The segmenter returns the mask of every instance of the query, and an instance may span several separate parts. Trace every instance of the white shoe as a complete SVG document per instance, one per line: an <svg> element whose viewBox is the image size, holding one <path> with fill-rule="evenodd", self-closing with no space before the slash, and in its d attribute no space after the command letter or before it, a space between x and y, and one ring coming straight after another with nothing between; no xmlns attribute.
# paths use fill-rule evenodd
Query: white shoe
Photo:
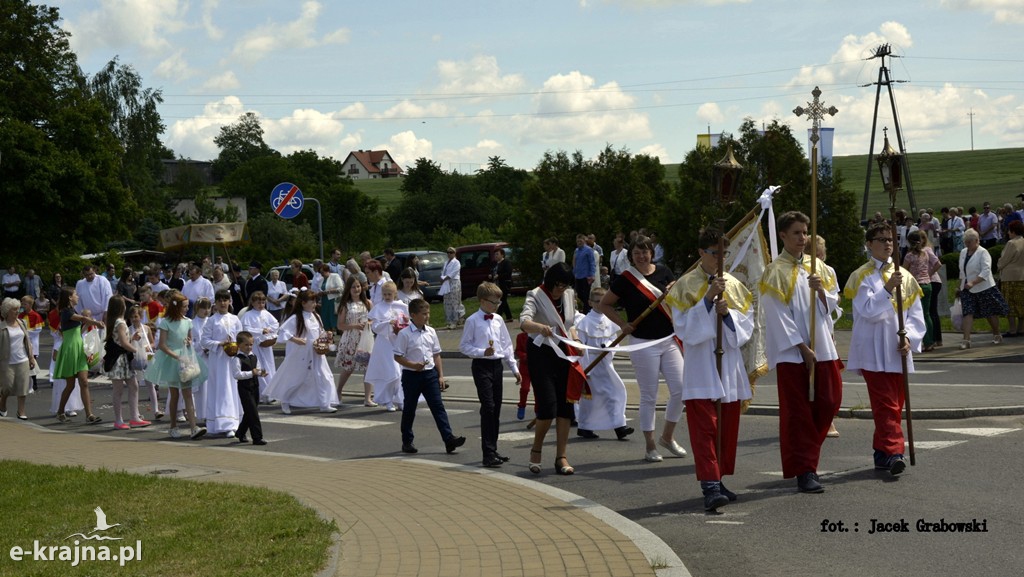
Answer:
<svg viewBox="0 0 1024 577"><path fill-rule="evenodd" d="M394 404L389 404L387 407L387 412L396 412L396 408Z"/></svg>
<svg viewBox="0 0 1024 577"><path fill-rule="evenodd" d="M180 416L177 418L177 422L182 423L187 422L187 420L185 416Z"/></svg>
<svg viewBox="0 0 1024 577"><path fill-rule="evenodd" d="M653 463L658 462L663 462L663 457L655 450L650 450L645 453L644 461Z"/></svg>
<svg viewBox="0 0 1024 577"><path fill-rule="evenodd" d="M70 412L66 412L66 416L71 417L77 417L78 415L79 414L75 411L68 411Z"/></svg>
<svg viewBox="0 0 1024 577"><path fill-rule="evenodd" d="M663 438L659 438L657 443L678 457L686 457L687 453L685 449L681 446L673 439L669 442L666 442Z"/></svg>
<svg viewBox="0 0 1024 577"><path fill-rule="evenodd" d="M180 431L176 428L171 428L173 429L169 429L169 434L171 438L177 439L181 437L182 436Z"/></svg>
<svg viewBox="0 0 1024 577"><path fill-rule="evenodd" d="M235 436L235 432L233 431L227 431L225 435L226 438L234 438Z"/></svg>
<svg viewBox="0 0 1024 577"><path fill-rule="evenodd" d="M322 413L336 413L338 409L333 407L329 406L327 407L321 408L320 411Z"/></svg>
<svg viewBox="0 0 1024 577"><path fill-rule="evenodd" d="M291 414L290 405L286 403L281 403L281 407L282 413L287 414Z"/></svg>

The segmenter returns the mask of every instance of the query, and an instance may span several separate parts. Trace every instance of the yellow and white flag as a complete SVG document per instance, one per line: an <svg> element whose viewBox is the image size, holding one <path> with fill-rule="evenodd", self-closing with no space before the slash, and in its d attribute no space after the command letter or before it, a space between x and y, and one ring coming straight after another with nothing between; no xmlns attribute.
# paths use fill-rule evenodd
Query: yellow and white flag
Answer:
<svg viewBox="0 0 1024 577"><path fill-rule="evenodd" d="M764 271L770 260L767 243L759 219L751 219L746 225L730 238L730 251L725 258L725 266L729 273L741 281L754 297L755 317L753 337L742 347L744 361L750 380L752 392L756 393L756 380L768 372L765 344L764 322L763 313L760 307L758 284ZM745 412L752 400L743 401L742 408Z"/></svg>

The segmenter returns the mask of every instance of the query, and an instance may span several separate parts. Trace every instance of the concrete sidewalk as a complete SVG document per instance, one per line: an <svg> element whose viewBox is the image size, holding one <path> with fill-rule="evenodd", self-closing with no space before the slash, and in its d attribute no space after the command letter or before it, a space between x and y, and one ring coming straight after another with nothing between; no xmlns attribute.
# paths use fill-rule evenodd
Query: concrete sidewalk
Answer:
<svg viewBox="0 0 1024 577"><path fill-rule="evenodd" d="M492 471L409 459L334 460L203 445L186 441L133 440L81 432L85 427L72 426L68 432L50 430L36 425L1 419L0 438L4 439L3 458L58 465L76 465L145 474L161 474L207 482L226 482L261 486L290 493L339 526L339 542L322 576L392 576L399 577L588 575L592 577L653 576L658 565L657 575L689 576L678 557L659 539L636 524L595 503L541 484ZM378 498L383 486L389 498Z"/></svg>

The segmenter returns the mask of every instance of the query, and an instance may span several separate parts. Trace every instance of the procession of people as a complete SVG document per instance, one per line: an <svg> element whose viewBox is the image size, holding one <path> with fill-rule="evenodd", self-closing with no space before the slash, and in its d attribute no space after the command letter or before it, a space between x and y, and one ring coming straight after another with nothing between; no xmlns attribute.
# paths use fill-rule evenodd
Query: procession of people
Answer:
<svg viewBox="0 0 1024 577"><path fill-rule="evenodd" d="M527 294L518 319L525 341L514 353L508 327L511 267L499 250L491 281L479 285L479 312L466 319L454 247L442 272L445 327L465 326L459 351L473 360L473 376L481 406L482 464L498 468L509 460L498 451L503 363L534 392L535 413L528 471L540 475L547 435L554 424L554 471L564 476L577 472L568 455L571 427L584 442L608 430L626 442L634 431L626 414L627 389L611 359L628 356L639 388L639 427L644 436L643 462L661 463L659 448L680 459L690 456L675 431L683 419L705 510L710 513L741 498L723 480L736 471L742 404L754 396L745 348L760 332L768 370L776 371L779 397L779 444L783 478L795 478L798 492L812 494L825 492L817 471L842 400L843 370L865 377L876 427L871 448L874 467L896 477L907 469L906 440L901 423L914 354L941 346L941 330L933 318L937 263L928 235L964 241L960 262L964 316L980 315L992 322L993 342L1020 335L1021 320L1006 336L998 333L997 315L1021 317L1018 294L1005 300L993 283L988 255L974 228L959 231L954 217L937 225L922 211L922 227L896 227L883 220L868 223L864 239L865 263L842 285L824 261L824 239L810 237L810 218L799 211L786 211L774 222L782 249L758 278L740 280L724 269L724 255L741 249L722 229L705 226L697 239L698 264L678 278L659 256L660 245L644 234L617 235L611 255L611 275L601 282L601 252L592 235L578 234L576 252L568 263L553 237L545 240L543 281ZM446 388L437 338L416 279L419 270L399 266L392 250L386 263L361 255L342 266L337 250L333 262L319 265L314 281L305 277L296 259L293 288L284 287L275 269L265 281L259 261L249 262L247 279L204 261L167 268L154 265L136 275L129 266L113 282L89 265L75 286L29 287L41 301L56 298L48 323L54 342L52 358L39 360L39 334L47 323L34 309L31 296L4 299L0 351L7 358L0 382L0 416L6 416L7 397L17 397L17 418L26 419L25 398L47 366L54 386L52 411L62 424L84 409L87 424L99 424L90 393L90 379L103 371L114 381L115 430L157 426L166 415L169 435L179 438L178 423L187 423L190 439L219 435L266 445L258 412L310 409L327 414L338 412L343 385L355 371L364 373L363 406L403 412L402 451L413 454L411 414L426 399L450 454L466 441L452 430L441 399ZM845 368L836 346L833 328L844 298L852 305L853 342ZM656 427L656 406L662 381L668 390L662 429ZM1007 227L1014 252L1023 229L1018 220ZM900 265L897 242L907 236L907 270ZM139 392L149 395L150 415L140 411ZM121 390L128 386L128 416L122 416ZM96 335L107 335L105 352L96 351ZM970 348L971 327L964 327L964 348ZM274 348L284 348L283 362L275 358ZM168 393L162 412L158 389ZM336 383L330 364L342 370ZM95 359L106 354L102 370Z"/></svg>

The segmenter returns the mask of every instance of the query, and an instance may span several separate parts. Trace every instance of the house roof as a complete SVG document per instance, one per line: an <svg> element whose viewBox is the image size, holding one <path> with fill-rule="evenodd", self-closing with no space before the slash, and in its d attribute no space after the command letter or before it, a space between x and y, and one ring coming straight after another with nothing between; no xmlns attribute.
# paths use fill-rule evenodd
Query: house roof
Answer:
<svg viewBox="0 0 1024 577"><path fill-rule="evenodd" d="M386 150L372 151L366 150L350 151L350 157L354 157L370 173L380 173L380 163L386 157L392 162L391 171L403 172L401 168Z"/></svg>

